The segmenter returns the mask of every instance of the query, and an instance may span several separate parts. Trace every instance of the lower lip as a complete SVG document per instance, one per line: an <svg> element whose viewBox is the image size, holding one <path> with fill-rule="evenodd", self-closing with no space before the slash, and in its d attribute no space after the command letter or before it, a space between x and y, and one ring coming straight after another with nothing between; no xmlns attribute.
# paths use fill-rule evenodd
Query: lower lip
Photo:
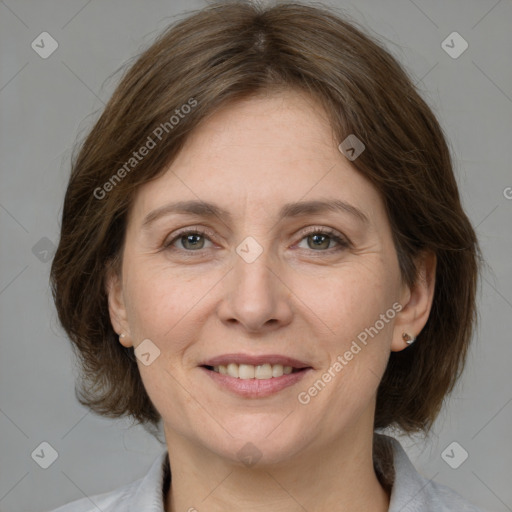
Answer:
<svg viewBox="0 0 512 512"><path fill-rule="evenodd" d="M221 387L238 395L248 398L263 398L274 394L282 390L299 382L312 368L305 369L297 372L268 379L242 379L233 377L200 367L205 372Z"/></svg>

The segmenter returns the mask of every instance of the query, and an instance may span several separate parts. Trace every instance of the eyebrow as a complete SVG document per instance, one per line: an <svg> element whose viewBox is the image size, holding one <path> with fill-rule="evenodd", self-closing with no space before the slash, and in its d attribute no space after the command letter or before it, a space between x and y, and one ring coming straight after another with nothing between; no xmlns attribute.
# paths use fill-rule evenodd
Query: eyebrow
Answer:
<svg viewBox="0 0 512 512"><path fill-rule="evenodd" d="M291 218L310 215L319 214L327 212L346 213L350 214L365 224L369 224L369 220L366 214L355 206L341 200L335 199L328 200L315 200L290 203L283 205L278 214L278 219ZM151 224L162 217L173 214L187 214L210 218L215 216L227 221L232 221L233 218L230 212L219 206L213 203L197 200L189 200L170 203L162 206L150 212L144 219L142 225L142 229L148 229Z"/></svg>

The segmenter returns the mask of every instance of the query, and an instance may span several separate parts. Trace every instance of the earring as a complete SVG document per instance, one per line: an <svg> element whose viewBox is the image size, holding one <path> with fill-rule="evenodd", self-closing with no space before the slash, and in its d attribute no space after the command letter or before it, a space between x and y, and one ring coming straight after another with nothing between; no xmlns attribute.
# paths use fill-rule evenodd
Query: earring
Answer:
<svg viewBox="0 0 512 512"><path fill-rule="evenodd" d="M123 333L119 335L119 339L122 339L126 337L126 335L127 334Z"/></svg>
<svg viewBox="0 0 512 512"><path fill-rule="evenodd" d="M416 341L416 338L411 336L407 333L404 332L402 335L402 339L409 345L410 345Z"/></svg>

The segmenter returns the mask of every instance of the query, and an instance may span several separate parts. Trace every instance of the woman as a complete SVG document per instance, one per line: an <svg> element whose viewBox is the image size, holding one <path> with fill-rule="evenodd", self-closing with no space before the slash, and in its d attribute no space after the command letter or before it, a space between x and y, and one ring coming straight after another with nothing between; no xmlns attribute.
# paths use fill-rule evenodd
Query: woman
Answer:
<svg viewBox="0 0 512 512"><path fill-rule="evenodd" d="M171 27L130 67L75 159L63 211L61 239L52 267L52 286L60 321L78 350L84 370L80 402L109 418L129 415L146 425L163 427L167 447L144 478L117 490L64 505L58 511L127 511L326 510L417 511L478 510L453 491L419 476L398 442L375 431L395 426L407 433L428 431L463 367L475 320L475 300L480 254L474 230L462 208L446 142L438 122L395 59L361 30L325 9L290 3L265 9L245 2L213 4Z"/></svg>

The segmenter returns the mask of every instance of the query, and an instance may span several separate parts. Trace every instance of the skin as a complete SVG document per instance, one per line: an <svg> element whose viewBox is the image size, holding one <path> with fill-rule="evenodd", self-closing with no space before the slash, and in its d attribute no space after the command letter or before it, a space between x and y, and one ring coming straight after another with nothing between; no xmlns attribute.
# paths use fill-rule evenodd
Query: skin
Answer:
<svg viewBox="0 0 512 512"><path fill-rule="evenodd" d="M377 388L391 352L405 349L402 332L417 336L429 317L434 289L435 257L430 253L419 259L420 277L412 288L402 282L389 224L380 195L339 150L325 112L310 96L291 90L229 104L203 122L190 136L185 147L163 175L139 188L129 215L120 276L111 273L107 282L110 316L115 331L126 335L119 341L126 347L135 347L148 338L160 349L160 355L148 367L137 360L144 387L162 417L172 473L172 484L164 501L167 512L197 510L350 511L388 511L389 498L374 473L372 461L373 423ZM220 388L197 366L207 358L232 352L287 355L306 362L314 368L300 382L266 398L242 398ZM397 302L403 307L306 406L298 402L298 393L308 390L365 329L372 325ZM327 198L341 199L363 211L369 219L367 226L348 213L330 212L278 221L277 212L284 203ZM160 218L146 230L141 227L146 214L169 202L188 199L214 202L232 213L232 220L175 214ZM310 226L333 229L351 243L345 247L328 238L315 247L314 238L303 230ZM247 236L253 237L264 250L256 260L248 264L235 250ZM257 448L260 458L253 466L246 466L236 453L250 441ZM183 233L173 242L179 228L204 227L213 233L189 243Z"/></svg>

